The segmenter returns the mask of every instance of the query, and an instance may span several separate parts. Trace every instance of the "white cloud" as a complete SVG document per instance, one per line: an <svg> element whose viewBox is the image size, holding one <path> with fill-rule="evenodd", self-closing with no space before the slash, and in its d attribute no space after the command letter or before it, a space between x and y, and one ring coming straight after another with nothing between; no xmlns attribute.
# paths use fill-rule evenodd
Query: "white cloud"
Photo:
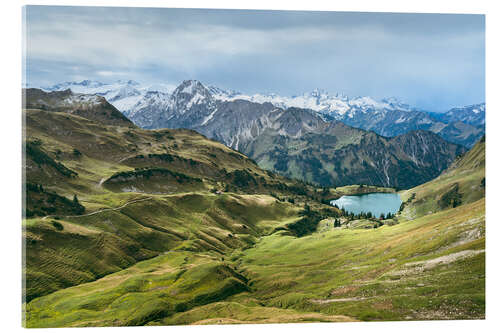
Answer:
<svg viewBox="0 0 500 333"><path fill-rule="evenodd" d="M131 74L130 73L124 72L111 71L107 70L103 70L101 71L97 71L96 74L103 77L123 76L127 76Z"/></svg>
<svg viewBox="0 0 500 333"><path fill-rule="evenodd" d="M163 64L193 69L199 67L209 66L214 62L221 61L220 57L230 57L257 54L280 54L295 48L302 48L317 43L328 45L344 42L351 42L363 39L369 34L373 41L382 41L388 37L383 31L360 29L355 30L351 29L308 27L297 28L293 27L268 30L241 28L219 25L188 25L184 28L178 27L168 30L158 29L151 25L141 26L123 23L114 25L93 26L83 22L75 21L71 23L59 20L54 22L33 22L28 27L28 55L34 59L82 62L97 65L105 65L111 63L118 66L140 66L144 64ZM102 71L100 75L106 75L106 71Z"/></svg>

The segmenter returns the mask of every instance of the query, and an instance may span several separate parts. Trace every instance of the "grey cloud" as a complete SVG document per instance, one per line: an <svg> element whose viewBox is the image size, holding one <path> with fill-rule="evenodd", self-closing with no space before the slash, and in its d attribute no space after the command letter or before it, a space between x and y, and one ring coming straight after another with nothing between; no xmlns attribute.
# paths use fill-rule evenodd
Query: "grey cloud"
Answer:
<svg viewBox="0 0 500 333"><path fill-rule="evenodd" d="M116 79L129 75L132 79L156 82L176 82L188 78L194 78L221 86L249 92L275 92L285 94L295 94L318 87L334 92L341 91L351 95L396 96L427 109L442 110L452 106L482 102L484 98L484 16L472 15L413 14L211 10L29 6L27 10L28 80L33 82L64 81L77 77L99 79Z"/></svg>

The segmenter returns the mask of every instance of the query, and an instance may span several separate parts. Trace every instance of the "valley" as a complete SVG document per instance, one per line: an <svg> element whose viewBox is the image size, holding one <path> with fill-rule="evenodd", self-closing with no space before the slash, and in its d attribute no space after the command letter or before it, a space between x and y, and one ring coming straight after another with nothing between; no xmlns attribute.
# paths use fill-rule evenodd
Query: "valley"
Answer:
<svg viewBox="0 0 500 333"><path fill-rule="evenodd" d="M265 170L266 159L251 160L244 154L191 129L143 129L125 120L104 100L91 101L83 106L63 104L60 99L73 98L72 92L48 97L35 90L36 97L25 110L27 200L23 229L25 242L24 295L25 327L69 327L292 322L324 322L439 319L481 319L485 313L485 212L484 137L468 151L425 131L389 139L335 122L327 124L309 112L298 109L278 111L280 117L310 116L308 125L321 129L332 150L328 157L316 157L322 161L375 161L379 153L391 152L390 162L402 170L399 178L414 181L398 183L403 204L396 216L385 219L349 214L327 203L344 195L397 191L391 185L365 177L347 178L336 186L317 187L311 178ZM316 147L320 139L319 135L291 136L302 130L291 121L281 128L270 126L249 145L255 152L262 151L260 140L275 140L274 145L297 151L307 157L307 146ZM410 166L411 157L426 153L439 158L418 161L419 169ZM285 128L289 135L284 138L265 134ZM205 109L192 110L192 117L206 119ZM275 109L273 105L261 104L261 108ZM321 153L311 150L310 159ZM301 164L295 170L306 169L306 164ZM229 104L226 112L235 112ZM287 161L279 156L274 161ZM392 178L396 171L389 169Z"/></svg>

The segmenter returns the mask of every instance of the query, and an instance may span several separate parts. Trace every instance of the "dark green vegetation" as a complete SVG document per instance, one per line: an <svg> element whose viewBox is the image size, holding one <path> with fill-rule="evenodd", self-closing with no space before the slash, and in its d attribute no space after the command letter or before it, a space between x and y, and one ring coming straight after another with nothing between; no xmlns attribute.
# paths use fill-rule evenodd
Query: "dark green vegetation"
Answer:
<svg viewBox="0 0 500 333"><path fill-rule="evenodd" d="M313 209L308 205L306 204L303 211L299 212L300 219L294 222L287 225L285 230L289 230L293 236L301 237L310 234L317 230L317 227L320 221L324 219L333 217L336 218L342 214L338 210L328 209L324 208L320 210ZM276 229L277 232L280 229ZM338 227L339 225L335 225Z"/></svg>
<svg viewBox="0 0 500 333"><path fill-rule="evenodd" d="M29 184L26 201L40 204L38 217L27 217L23 222L26 245L25 294L26 327L149 325L274 322L484 318L484 142L477 145L457 161L438 179L401 193L405 204L400 214L381 221L365 215L345 217L339 209L322 204L321 200L339 195L391 190L358 185L333 189L320 189L261 170L251 159L191 130L148 130L108 125L63 112L26 110L27 146L35 142L38 150L27 152L26 177ZM54 214L40 207L50 207L46 193L57 194ZM436 195L442 197L449 205L439 205ZM86 210L75 212L79 204ZM458 194L461 202L453 207ZM72 170L71 176L60 170Z"/></svg>
<svg viewBox="0 0 500 333"><path fill-rule="evenodd" d="M117 192L130 192L157 193L165 193L177 191L181 188L185 191L190 190L203 189L202 179L196 178L162 168L152 168L138 169L131 171L124 171L116 173L112 176L103 182L102 186Z"/></svg>
<svg viewBox="0 0 500 333"><path fill-rule="evenodd" d="M61 163L56 161L45 152L41 147L42 143L39 139L26 142L25 147L26 165L30 170L31 179L36 179L41 177L50 176L56 178L60 177L67 178L76 177L77 173L67 168Z"/></svg>
<svg viewBox="0 0 500 333"><path fill-rule="evenodd" d="M455 208L461 204L462 196L460 192L459 191L459 186L457 183L453 184L452 188L442 195L439 200L438 203L441 209L451 207Z"/></svg>
<svg viewBox="0 0 500 333"><path fill-rule="evenodd" d="M76 196L75 195L76 200L70 200L63 196L45 190L42 185L27 183L26 186L26 199L25 217L43 216L51 214L55 214L80 215L85 211L85 207L80 204Z"/></svg>

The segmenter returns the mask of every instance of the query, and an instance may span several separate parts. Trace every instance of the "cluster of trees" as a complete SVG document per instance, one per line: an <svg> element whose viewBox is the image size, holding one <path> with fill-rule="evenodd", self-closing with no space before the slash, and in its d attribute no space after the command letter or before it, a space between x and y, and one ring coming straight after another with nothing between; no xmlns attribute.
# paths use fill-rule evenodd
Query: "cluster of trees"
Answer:
<svg viewBox="0 0 500 333"><path fill-rule="evenodd" d="M341 216L347 217L349 221L350 220L362 219L377 220L384 220L393 219L395 218L395 214L390 212L386 214L382 213L379 217L375 216L370 212L361 212L357 214L352 213L354 212L349 212L344 209L346 208L340 208L336 205L332 205L335 207L339 209L340 211Z"/></svg>
<svg viewBox="0 0 500 333"><path fill-rule="evenodd" d="M401 203L399 210L399 212L402 212L404 210L405 206L412 202L415 199L416 195L414 192L408 199L407 201Z"/></svg>
<svg viewBox="0 0 500 333"><path fill-rule="evenodd" d="M37 216L44 216L52 214L58 214L79 215L84 213L85 207L81 205L76 195L73 196L73 200L71 200L54 192L46 190L41 184L31 183L27 182L26 185L26 196L25 217L29 218Z"/></svg>
<svg viewBox="0 0 500 333"><path fill-rule="evenodd" d="M340 219L339 221L340 214L336 210L328 209L313 209L307 204L305 204L304 208L300 214L303 217L298 221L288 225L288 229L292 232L299 237L309 234L316 231L318 225L321 220L332 217L336 218L336 225L340 228Z"/></svg>
<svg viewBox="0 0 500 333"><path fill-rule="evenodd" d="M320 213L316 210L312 210L308 204L306 204L303 211L301 212L302 218L298 221L289 225L288 224L288 229L296 235L296 236L301 237L311 233L315 231L319 222L322 218Z"/></svg>
<svg viewBox="0 0 500 333"><path fill-rule="evenodd" d="M389 212L389 213L386 214L388 215L385 215L382 213L379 218L381 220L391 219L395 217L395 214Z"/></svg>
<svg viewBox="0 0 500 333"><path fill-rule="evenodd" d="M66 167L61 163L56 161L45 152L41 149L42 141L40 140L35 140L33 141L27 141L25 146L26 150L26 156L39 166L43 165L47 165L52 167L56 170L61 174L69 178L75 177L78 175L75 171L71 170Z"/></svg>
<svg viewBox="0 0 500 333"><path fill-rule="evenodd" d="M229 173L229 178L232 178L231 181L235 186L242 188L246 188L252 185L256 186L258 185L256 180L254 176L249 172L245 170L241 170L237 169Z"/></svg>
<svg viewBox="0 0 500 333"><path fill-rule="evenodd" d="M454 208L462 204L462 195L459 191L459 186L456 182L448 192L444 193L438 201L439 206L443 209L448 207L452 207Z"/></svg>
<svg viewBox="0 0 500 333"><path fill-rule="evenodd" d="M346 216L349 220L364 219L370 219L375 220L373 219L383 220L390 219L394 218L395 215L391 213L390 212L386 214L382 213L379 217L374 216L371 212L363 212L356 214L352 212L348 212L343 208L339 211L341 211L342 216Z"/></svg>
<svg viewBox="0 0 500 333"><path fill-rule="evenodd" d="M125 181L131 178L134 179L137 177L143 177L148 179L154 176L169 176L173 178L180 183L184 183L189 181L196 182L202 182L202 180L198 178L192 177L185 174L172 171L164 168L148 167L143 168L136 168L132 171L125 171L116 173L111 176L106 182L120 181L125 180Z"/></svg>
<svg viewBox="0 0 500 333"><path fill-rule="evenodd" d="M26 191L28 192L43 193L44 191L44 189L42 185L43 184L39 184L27 182L26 185Z"/></svg>

